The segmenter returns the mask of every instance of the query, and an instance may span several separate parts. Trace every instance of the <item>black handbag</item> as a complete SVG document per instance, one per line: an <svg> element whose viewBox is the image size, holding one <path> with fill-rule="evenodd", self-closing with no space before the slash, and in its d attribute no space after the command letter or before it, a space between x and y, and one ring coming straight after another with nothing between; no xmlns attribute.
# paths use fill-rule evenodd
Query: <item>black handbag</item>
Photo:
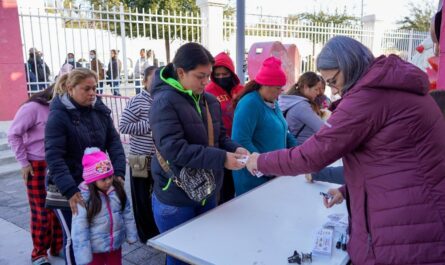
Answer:
<svg viewBox="0 0 445 265"><path fill-rule="evenodd" d="M185 167L181 169L179 176L175 176L165 159L162 156L158 150L156 150L156 155L159 162L163 170L172 178L173 182L185 192L190 199L197 202L201 202L212 194L216 188L216 183L214 175L213 170L209 169L205 169L187 168ZM207 102L206 102L206 108L209 146L214 146L214 136L213 125L211 116Z"/></svg>

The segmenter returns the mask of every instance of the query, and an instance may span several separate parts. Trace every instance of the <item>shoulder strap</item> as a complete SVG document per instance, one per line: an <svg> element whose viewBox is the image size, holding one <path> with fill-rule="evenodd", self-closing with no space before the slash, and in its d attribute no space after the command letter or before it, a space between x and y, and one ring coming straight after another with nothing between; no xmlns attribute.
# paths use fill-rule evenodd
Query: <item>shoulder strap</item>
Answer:
<svg viewBox="0 0 445 265"><path fill-rule="evenodd" d="M301 132L302 132L306 125L305 123L299 130L295 136L295 138L297 138Z"/></svg>
<svg viewBox="0 0 445 265"><path fill-rule="evenodd" d="M208 100L205 100L206 108L207 123L208 131L208 140L209 146L214 146L214 132L213 123L211 115L207 101Z"/></svg>

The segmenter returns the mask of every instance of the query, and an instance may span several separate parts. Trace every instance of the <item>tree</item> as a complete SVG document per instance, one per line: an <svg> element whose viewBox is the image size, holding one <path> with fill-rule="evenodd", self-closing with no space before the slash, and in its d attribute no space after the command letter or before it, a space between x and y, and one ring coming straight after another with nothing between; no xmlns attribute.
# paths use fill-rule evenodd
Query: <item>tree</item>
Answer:
<svg viewBox="0 0 445 265"><path fill-rule="evenodd" d="M299 14L293 15L289 15L288 18L289 21L299 21L312 23L317 24L334 24L349 25L353 25L358 22L358 18L354 16L347 14L346 6L342 12L337 9L336 8L333 14L331 14L325 11L321 10L320 11L311 13L307 12Z"/></svg>
<svg viewBox="0 0 445 265"><path fill-rule="evenodd" d="M416 3L412 1L408 3L409 11L409 15L398 21L397 24L401 25L400 29L420 31L424 32L429 30L432 16L435 14L436 7L432 0L425 0L419 3Z"/></svg>
<svg viewBox="0 0 445 265"><path fill-rule="evenodd" d="M328 11L320 10L316 12L307 12L288 16L286 20L290 23L296 23L297 29L294 31L298 32L297 38L304 38L309 39L312 43L313 54L315 54L315 48L317 43L324 43L335 34L344 34L342 30L333 25L348 26L352 27L358 25L359 19L352 15L349 14L345 6L342 12L337 9L336 8L332 14ZM317 33L312 30L307 30L308 26L312 28L317 28ZM360 31L357 27L357 33ZM315 58L309 58L311 61Z"/></svg>
<svg viewBox="0 0 445 265"><path fill-rule="evenodd" d="M130 31L132 36L150 36L163 38L165 42L166 55L167 62L170 62L170 40L174 38L174 36L179 36L188 39L196 39L200 31L191 29L185 26L179 27L173 27L169 26L175 22L175 18L171 17L170 18L150 17L149 20L153 22L150 27L146 27L146 32L136 30L136 27L133 27L126 22L125 29L126 35L130 37ZM122 4L126 8L152 10L156 11L160 15L162 10L169 10L171 14L182 12L198 13L199 9L196 5L195 0L110 0L106 1L102 0L89 0L90 3L95 6L106 5L110 8L117 8ZM118 24L113 24L110 30L114 30L119 35L121 31L119 22ZM136 18L138 15L124 15L124 17L127 21L130 17ZM150 32L156 32L160 27L161 33L155 36ZM106 14L102 14L102 19L105 18Z"/></svg>

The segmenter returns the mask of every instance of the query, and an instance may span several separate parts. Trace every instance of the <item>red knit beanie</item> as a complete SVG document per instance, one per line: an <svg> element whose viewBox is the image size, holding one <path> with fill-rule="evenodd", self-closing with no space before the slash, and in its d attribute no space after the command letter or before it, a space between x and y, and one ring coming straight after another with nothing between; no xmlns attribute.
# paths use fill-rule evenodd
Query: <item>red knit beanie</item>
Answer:
<svg viewBox="0 0 445 265"><path fill-rule="evenodd" d="M268 57L263 63L260 69L255 78L256 82L262 85L269 86L284 86L286 83L286 75L281 66L282 63L281 60L275 57Z"/></svg>

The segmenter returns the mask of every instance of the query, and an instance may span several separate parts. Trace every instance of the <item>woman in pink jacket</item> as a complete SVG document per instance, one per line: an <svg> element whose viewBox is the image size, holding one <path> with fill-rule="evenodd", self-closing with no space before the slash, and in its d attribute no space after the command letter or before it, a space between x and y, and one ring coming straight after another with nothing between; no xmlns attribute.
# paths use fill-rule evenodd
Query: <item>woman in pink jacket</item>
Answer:
<svg viewBox="0 0 445 265"><path fill-rule="evenodd" d="M50 254L55 256L60 254L62 247L62 232L60 224L53 211L45 208L45 200L46 196L45 181L47 165L45 160L44 137L45 126L49 115L49 102L52 98L53 92L53 86L51 86L43 91L33 95L29 100L22 105L16 114L14 119L8 132L8 140L11 147L15 154L17 161L22 165L22 177L27 188L28 197L31 210L31 231L33 243L32 260L34 265L50 265L47 255L47 251L50 250Z"/></svg>
<svg viewBox="0 0 445 265"><path fill-rule="evenodd" d="M335 197L324 204L329 207L346 199L350 217L350 239L347 250L354 265L370 264L445 264L445 136L445 122L433 99L428 94L428 79L420 69L394 55L375 58L364 45L348 37L338 36L331 39L322 50L317 60L317 67L328 84L341 90L342 98L327 123L312 137L303 144L291 149L252 155L247 166L251 172L258 170L266 175L296 175L320 170L343 156L346 186L328 191Z"/></svg>

